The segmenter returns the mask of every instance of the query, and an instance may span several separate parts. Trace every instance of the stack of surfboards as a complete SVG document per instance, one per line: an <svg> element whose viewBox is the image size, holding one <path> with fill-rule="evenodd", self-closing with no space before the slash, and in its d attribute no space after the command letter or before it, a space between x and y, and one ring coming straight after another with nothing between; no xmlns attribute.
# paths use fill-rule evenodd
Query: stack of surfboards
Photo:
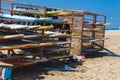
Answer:
<svg viewBox="0 0 120 80"><path fill-rule="evenodd" d="M49 53L49 52L56 53L63 53L61 54L57 55L52 57L48 59L48 57L46 58L37 59L29 58L26 55L20 56L17 55L5 58L0 59L1 61L9 64L13 64L13 66L24 66L34 64L39 62L43 62L54 59L66 58L72 56L67 54L66 54L72 48L68 47L61 47L58 45L62 45L69 44L72 42L66 41L58 41L58 39L55 43L55 41L47 40L45 42L41 42L41 40L32 40L32 39L39 38L41 39L42 35L44 37L46 36L50 38L68 37L75 35L76 34L67 34L56 32L44 31L40 31L40 30L50 29L54 27L55 26L49 26L31 25L14 24L10 24L0 23L0 32L5 34L1 34L0 39L0 50L5 50L24 49L33 49L37 48L45 47L45 51ZM64 18L59 18L55 19L51 17L47 17L45 18L41 17L39 18L24 16L15 15L5 14L0 14L0 19L2 20L7 19L14 22L15 21L35 22L51 22L51 23L55 22L59 22L64 20ZM68 13L57 11L48 11L45 13L42 11L36 11L22 10L16 9L19 11L24 11L29 12L34 14L43 15L45 14L50 15L66 15L70 13ZM40 55L30 54L28 56L32 55L30 56L34 57L35 56L40 57ZM13 31L13 33L8 33L11 31ZM44 36L42 33L44 32ZM39 34L39 30L40 32ZM66 52L65 54L64 53L65 52Z"/></svg>

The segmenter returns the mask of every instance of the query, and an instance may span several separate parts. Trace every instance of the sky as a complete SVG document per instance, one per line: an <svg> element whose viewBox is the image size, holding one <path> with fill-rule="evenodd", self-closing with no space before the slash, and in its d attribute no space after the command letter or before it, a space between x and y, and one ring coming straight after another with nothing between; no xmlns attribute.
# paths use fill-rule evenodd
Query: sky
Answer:
<svg viewBox="0 0 120 80"><path fill-rule="evenodd" d="M120 9L119 11L120 5L120 0L15 0L17 1L24 2L32 4L36 4L40 5L53 7L65 9L81 10L83 10L96 13L103 14L107 16L107 22L108 22L112 23L110 27L120 27L120 17L119 13L120 15Z"/></svg>

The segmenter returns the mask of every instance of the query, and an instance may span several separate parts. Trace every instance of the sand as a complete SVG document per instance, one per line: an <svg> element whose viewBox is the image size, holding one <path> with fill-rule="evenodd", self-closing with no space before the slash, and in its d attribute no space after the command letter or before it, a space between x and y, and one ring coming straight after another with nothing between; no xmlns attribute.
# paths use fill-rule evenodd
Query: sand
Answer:
<svg viewBox="0 0 120 80"><path fill-rule="evenodd" d="M98 53L102 55L98 55L92 57L86 58L85 63L84 61L82 66L78 64L77 65L73 64L75 67L74 69L77 70L73 72L69 71L65 71L49 70L50 71L41 70L39 66L35 67L35 66L23 68L24 69L16 69L13 71L13 75L12 76L14 80L120 80L120 75L119 77L120 71L120 57L110 56L109 57L106 53ZM111 50L120 55L120 31L116 31L118 30L114 31L106 31L106 37L110 38L106 40L105 41L105 47ZM104 54L104 57L103 55Z"/></svg>

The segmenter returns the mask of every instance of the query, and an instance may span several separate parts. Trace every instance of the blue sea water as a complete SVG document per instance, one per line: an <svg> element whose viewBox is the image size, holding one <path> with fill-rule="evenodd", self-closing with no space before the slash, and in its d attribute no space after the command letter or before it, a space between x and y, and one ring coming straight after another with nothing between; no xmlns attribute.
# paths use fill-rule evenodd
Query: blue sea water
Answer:
<svg viewBox="0 0 120 80"><path fill-rule="evenodd" d="M120 30L120 27L106 27L106 30Z"/></svg>

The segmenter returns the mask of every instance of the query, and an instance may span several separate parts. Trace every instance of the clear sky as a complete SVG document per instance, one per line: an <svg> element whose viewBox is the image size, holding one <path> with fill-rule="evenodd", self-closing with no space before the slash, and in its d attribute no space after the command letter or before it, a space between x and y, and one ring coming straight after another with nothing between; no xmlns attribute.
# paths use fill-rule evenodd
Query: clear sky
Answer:
<svg viewBox="0 0 120 80"><path fill-rule="evenodd" d="M120 9L119 11L120 5L120 0L15 0L17 1L24 2L32 4L35 4L48 6L60 8L67 9L73 9L80 10L84 10L97 13L103 14L107 16L107 22L111 22L113 24L110 26L115 27L120 27Z"/></svg>

